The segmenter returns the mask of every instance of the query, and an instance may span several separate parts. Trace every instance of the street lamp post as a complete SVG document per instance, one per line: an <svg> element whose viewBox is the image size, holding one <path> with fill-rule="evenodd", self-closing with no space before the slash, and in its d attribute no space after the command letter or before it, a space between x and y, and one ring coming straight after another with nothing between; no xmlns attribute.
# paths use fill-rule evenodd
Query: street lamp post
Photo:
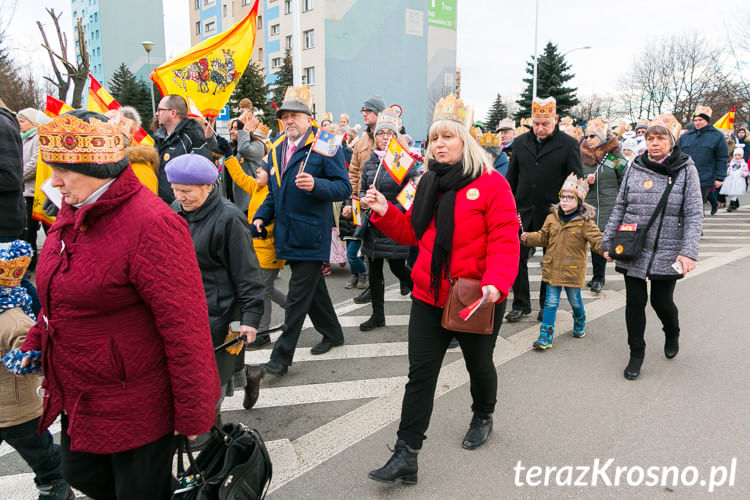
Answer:
<svg viewBox="0 0 750 500"><path fill-rule="evenodd" d="M539 4L538 0L536 0L535 13L535 22L534 39L533 74L532 97L532 101L536 98L537 94L537 69L538 49L537 45L538 41L538 22Z"/></svg>
<svg viewBox="0 0 750 500"><path fill-rule="evenodd" d="M147 53L148 64L149 70L149 76L151 72L150 52L153 49L154 43L150 41L143 41L142 44L143 47ZM155 103L153 87L153 83L149 81L150 93L151 94L152 112L153 116L157 115L156 114Z"/></svg>
<svg viewBox="0 0 750 500"><path fill-rule="evenodd" d="M563 58L567 55L575 51L582 50L587 50L593 48L590 46L581 46L583 47L578 47L570 50L566 52L562 55Z"/></svg>

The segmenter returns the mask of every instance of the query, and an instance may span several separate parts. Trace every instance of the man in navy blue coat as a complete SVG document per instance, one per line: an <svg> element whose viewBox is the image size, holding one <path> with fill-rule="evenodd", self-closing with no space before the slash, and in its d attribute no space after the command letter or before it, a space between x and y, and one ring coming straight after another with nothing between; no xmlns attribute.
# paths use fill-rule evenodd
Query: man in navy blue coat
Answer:
<svg viewBox="0 0 750 500"><path fill-rule="evenodd" d="M315 329L323 335L323 340L311 349L311 354L322 354L344 343L343 332L333 307L321 269L322 263L329 260L333 217L332 202L345 200L350 197L352 191L341 148L332 156L325 156L311 150L317 129L312 126L312 96L306 86L298 88L288 87L284 101L276 113L283 126L283 133L274 140L267 164L269 192L264 202L252 218L256 233L262 233L263 226L275 220L274 234L277 258L286 260L292 269L285 310L285 330L275 344L269 361L262 365L268 373L284 375L291 364L305 317L309 314Z"/></svg>
<svg viewBox="0 0 750 500"><path fill-rule="evenodd" d="M699 173L702 197L704 205L713 186L719 190L725 177L729 157L728 146L724 134L709 124L712 112L711 108L706 106L697 106L693 119L694 129L681 136L677 143L681 151L687 154L692 158ZM716 207L712 205L712 214L716 213Z"/></svg>

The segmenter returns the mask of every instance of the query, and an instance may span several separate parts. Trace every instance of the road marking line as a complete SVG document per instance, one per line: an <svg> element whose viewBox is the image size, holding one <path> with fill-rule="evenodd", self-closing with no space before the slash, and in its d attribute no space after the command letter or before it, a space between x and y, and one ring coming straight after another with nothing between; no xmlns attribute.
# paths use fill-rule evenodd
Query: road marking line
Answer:
<svg viewBox="0 0 750 500"><path fill-rule="evenodd" d="M273 480L269 491L274 491L287 483L311 470L320 464L397 420L400 416L403 388L377 398L291 442L294 449L297 460L293 467L275 467ZM531 345L538 334L538 326L534 325L505 339L498 338L497 344L494 354L494 361L498 366L530 350ZM463 358L442 367L435 399L469 382ZM616 310L625 305L625 291L623 290L586 305L588 321L590 321ZM728 252L725 256L714 257L688 275L685 279L690 279L724 265L743 258L750 257L750 245ZM557 330L564 333L572 327L572 318L569 312L562 310L558 312Z"/></svg>

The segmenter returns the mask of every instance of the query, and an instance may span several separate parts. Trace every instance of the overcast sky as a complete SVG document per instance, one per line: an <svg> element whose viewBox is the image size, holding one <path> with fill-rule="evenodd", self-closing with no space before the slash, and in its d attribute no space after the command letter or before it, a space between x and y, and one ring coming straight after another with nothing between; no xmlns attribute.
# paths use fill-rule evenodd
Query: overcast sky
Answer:
<svg viewBox="0 0 750 500"><path fill-rule="evenodd" d="M576 50L566 56L576 76L572 83L583 94L616 92L618 82L631 66L634 58L646 48L648 43L663 35L697 31L716 41L726 40L730 30L750 31L750 0L672 0L620 2L539 0L539 52L549 40L557 44L560 52L564 53L583 46L591 46L589 50ZM526 62L534 50L534 0L458 0L457 65L462 71L462 97L475 106L477 119L483 118L498 91L504 96L517 95L522 89ZM19 60L26 59L36 67L41 63L45 74L50 68L45 53L39 46L42 40L34 21L41 20L52 27L44 8L49 6L62 13L61 25L71 34L70 0L17 0L13 21L8 28L14 53ZM166 50L168 58L189 47L189 0L164 0ZM14 0L0 0L5 18Z"/></svg>

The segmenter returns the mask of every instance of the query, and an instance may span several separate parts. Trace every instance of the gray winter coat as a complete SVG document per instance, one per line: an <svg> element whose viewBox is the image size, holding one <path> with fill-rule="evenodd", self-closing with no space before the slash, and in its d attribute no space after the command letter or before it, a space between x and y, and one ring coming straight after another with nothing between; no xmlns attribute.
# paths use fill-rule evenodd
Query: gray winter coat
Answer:
<svg viewBox="0 0 750 500"><path fill-rule="evenodd" d="M266 152L263 142L251 139L249 132L242 130L237 130L237 158L243 171L248 175L255 178L257 169ZM232 192L234 203L242 212L247 212L250 201L250 195L234 183L232 185Z"/></svg>
<svg viewBox="0 0 750 500"><path fill-rule="evenodd" d="M669 195L665 212L655 220L647 235L641 256L633 261L616 261L616 269L628 276L642 279L651 278L672 279L682 277L671 267L679 255L697 260L703 220L703 208L699 176L691 158L676 148L667 160L672 166L674 185ZM647 166L646 154L637 157L626 173L604 233L601 244L602 250L612 253L612 240L621 224L636 224L640 227L645 228L667 186L669 178L664 167L654 168Z"/></svg>
<svg viewBox="0 0 750 500"><path fill-rule="evenodd" d="M35 185L37 164L39 149L39 139L36 131L33 131L26 139L23 143L23 163L24 197L33 197Z"/></svg>

